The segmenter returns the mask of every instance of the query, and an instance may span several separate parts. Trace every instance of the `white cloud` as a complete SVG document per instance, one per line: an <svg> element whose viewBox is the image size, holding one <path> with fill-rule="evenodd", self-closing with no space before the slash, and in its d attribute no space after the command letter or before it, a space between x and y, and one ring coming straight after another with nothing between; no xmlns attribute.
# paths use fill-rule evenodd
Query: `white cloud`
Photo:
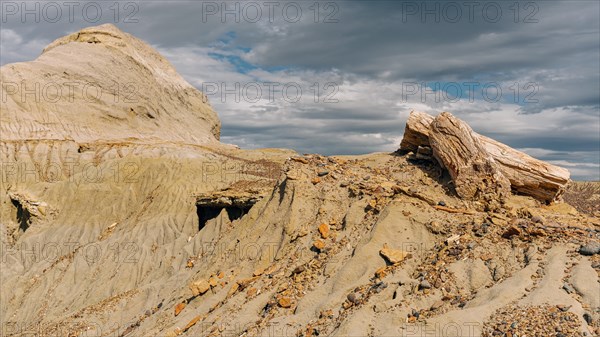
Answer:
<svg viewBox="0 0 600 337"><path fill-rule="evenodd" d="M29 61L38 57L41 53L43 49L50 41L48 40L33 39L29 40L25 39L14 30L6 28L0 28L0 39L1 43L0 50L0 64L2 65L16 62Z"/></svg>

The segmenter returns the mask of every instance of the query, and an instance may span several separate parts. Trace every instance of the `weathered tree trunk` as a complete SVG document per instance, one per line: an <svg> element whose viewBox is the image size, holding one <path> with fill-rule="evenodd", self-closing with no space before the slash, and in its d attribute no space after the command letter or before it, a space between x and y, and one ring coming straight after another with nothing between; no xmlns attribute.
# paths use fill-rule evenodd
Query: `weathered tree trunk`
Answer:
<svg viewBox="0 0 600 337"><path fill-rule="evenodd" d="M456 191L461 198L469 200L484 200L488 201L501 200L510 194L510 182L500 171L495 161L490 155L476 133L464 122L447 112L443 112L430 123L429 139L433 154L440 164L448 170L454 182Z"/></svg>
<svg viewBox="0 0 600 337"><path fill-rule="evenodd" d="M496 162L500 171L510 182L513 190L524 195L528 195L545 202L555 201L563 194L565 186L569 182L570 174L568 170L536 159L526 154L487 137L474 133L480 140L487 151ZM407 122L403 139L400 146L401 151L414 151L420 146L430 146L430 132L429 127L435 118L431 115L421 112L411 112Z"/></svg>
<svg viewBox="0 0 600 337"><path fill-rule="evenodd" d="M406 125L403 138L400 145L400 150L405 151L411 151L416 152L419 146L429 146L429 127L435 117L423 112L412 111L409 116Z"/></svg>
<svg viewBox="0 0 600 337"><path fill-rule="evenodd" d="M550 202L560 199L570 178L570 173L567 169L544 162L487 137L479 135L481 140L482 139L486 149L499 165L501 171L511 182L512 189L522 194L534 197L545 202Z"/></svg>

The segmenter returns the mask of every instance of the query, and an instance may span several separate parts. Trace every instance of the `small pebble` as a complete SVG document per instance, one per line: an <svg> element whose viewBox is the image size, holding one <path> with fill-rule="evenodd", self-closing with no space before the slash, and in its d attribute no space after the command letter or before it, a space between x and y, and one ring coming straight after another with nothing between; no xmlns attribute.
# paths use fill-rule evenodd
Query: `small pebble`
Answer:
<svg viewBox="0 0 600 337"><path fill-rule="evenodd" d="M574 293L575 291L568 283L564 283L563 285L563 289L569 294Z"/></svg>
<svg viewBox="0 0 600 337"><path fill-rule="evenodd" d="M421 289L429 289L431 288L431 284L426 280L424 280L420 282L419 287Z"/></svg>
<svg viewBox="0 0 600 337"><path fill-rule="evenodd" d="M354 304L358 304L360 300L359 295L358 297L355 293L351 293L347 295L347 297L348 301Z"/></svg>
<svg viewBox="0 0 600 337"><path fill-rule="evenodd" d="M590 325L591 325L593 321L592 317L589 313L585 313L584 312L583 317L589 326Z"/></svg>
<svg viewBox="0 0 600 337"><path fill-rule="evenodd" d="M443 201L439 201L438 204L440 206L446 206L446 203Z"/></svg>
<svg viewBox="0 0 600 337"><path fill-rule="evenodd" d="M320 171L319 173L318 171L318 176L320 177L325 176L329 174L329 171Z"/></svg>
<svg viewBox="0 0 600 337"><path fill-rule="evenodd" d="M600 252L600 243L598 242L592 241L585 245L581 246L580 250L579 248L579 253L583 255L591 256L592 255L599 254Z"/></svg>
<svg viewBox="0 0 600 337"><path fill-rule="evenodd" d="M442 300L439 300L437 301L432 305L430 309L432 310L436 310L442 307L444 303Z"/></svg>
<svg viewBox="0 0 600 337"><path fill-rule="evenodd" d="M543 224L544 221L542 217L536 215L531 218L531 221L534 223L538 223Z"/></svg>

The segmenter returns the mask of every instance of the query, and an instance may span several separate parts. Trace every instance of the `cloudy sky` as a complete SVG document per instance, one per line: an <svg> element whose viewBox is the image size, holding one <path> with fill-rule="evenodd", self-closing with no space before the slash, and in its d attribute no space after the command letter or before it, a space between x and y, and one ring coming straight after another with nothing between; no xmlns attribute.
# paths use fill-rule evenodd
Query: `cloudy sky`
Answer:
<svg viewBox="0 0 600 337"><path fill-rule="evenodd" d="M288 147L303 153L354 154L397 149L408 113L414 109L436 114L447 110L470 123L475 130L542 159L568 168L575 179L600 180L600 2L595 0L577 1L363 1L230 1L69 2L57 1L1 1L0 62L4 64L35 59L50 41L87 26L111 23L149 43L165 55L188 81L206 93L222 120L222 141L237 144L243 148Z"/></svg>

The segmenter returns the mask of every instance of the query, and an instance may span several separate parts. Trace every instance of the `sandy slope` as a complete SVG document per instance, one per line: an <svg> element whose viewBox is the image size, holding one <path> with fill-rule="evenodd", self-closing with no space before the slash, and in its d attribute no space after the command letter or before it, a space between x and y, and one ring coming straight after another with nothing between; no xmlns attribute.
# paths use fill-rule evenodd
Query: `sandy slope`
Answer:
<svg viewBox="0 0 600 337"><path fill-rule="evenodd" d="M113 76L138 80L145 99L135 104L86 101L23 105L14 100L1 107L2 181L0 199L2 260L0 313L3 335L173 336L476 336L525 327L533 329L527 336L595 334L600 326L600 257L579 255L580 244L599 239L600 218L581 213L565 203L545 206L528 197L514 196L497 212L476 212L456 196L448 179L435 164L403 156L381 153L348 157L300 156L289 150L268 149L247 151L218 143L219 123L211 107L200 100L202 95L182 80L160 56L141 42L111 26L99 26L55 41L37 61L2 67L2 79L24 78L30 82L47 74L99 80ZM224 199L237 200L249 195L261 199L242 216L234 216L237 207L217 206ZM395 264L381 254L384 247L405 259ZM215 204L196 206L197 199L215 195ZM539 310L557 311L551 319L540 319ZM520 313L503 324L505 309ZM188 285L195 282L203 294L195 296ZM43 120L49 112L55 113L54 123ZM129 108L154 114L128 114ZM589 325L582 316L587 313L593 319ZM551 325L560 322L561 332ZM65 120L78 127L66 127ZM441 200L447 208L436 207Z"/></svg>

